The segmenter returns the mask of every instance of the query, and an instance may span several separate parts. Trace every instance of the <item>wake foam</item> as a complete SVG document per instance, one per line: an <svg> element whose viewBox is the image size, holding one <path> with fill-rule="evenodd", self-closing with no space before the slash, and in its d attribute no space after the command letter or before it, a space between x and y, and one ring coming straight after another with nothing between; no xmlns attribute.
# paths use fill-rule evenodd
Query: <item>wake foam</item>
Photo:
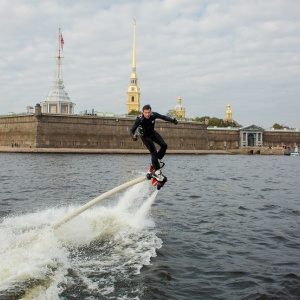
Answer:
<svg viewBox="0 0 300 300"><path fill-rule="evenodd" d="M161 248L162 242L155 234L155 224L149 213L152 204L154 203L158 190L152 191L146 181L130 188L117 198L117 204L109 206L110 199L105 201L106 206L96 206L84 212L56 230L52 229L49 225L78 208L74 206L53 208L38 212L19 216L5 218L0 225L0 261L0 298L4 299L12 293L14 297L22 295L23 300L33 298L38 299L47 299L44 295L49 295L49 299L59 299L61 294L71 292L76 286L81 285L81 293L86 293L86 297L95 293L109 295L117 292L115 286L119 281L123 281L140 272L142 266L150 263L151 257L156 257L156 249Z"/></svg>

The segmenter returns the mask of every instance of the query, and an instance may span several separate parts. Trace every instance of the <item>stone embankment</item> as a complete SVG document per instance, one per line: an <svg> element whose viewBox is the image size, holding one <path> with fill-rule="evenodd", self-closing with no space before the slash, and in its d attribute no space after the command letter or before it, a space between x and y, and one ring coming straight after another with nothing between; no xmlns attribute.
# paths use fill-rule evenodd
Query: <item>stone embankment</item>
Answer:
<svg viewBox="0 0 300 300"><path fill-rule="evenodd" d="M145 149L91 149L69 148L38 148L18 147L14 147L0 146L0 153L62 153L66 153L70 154L74 153L89 154L148 154L149 152ZM196 154L200 155L215 154L226 154L263 155L285 155L283 147L276 147L272 148L266 147L244 147L246 148L238 149L216 150L167 150L167 154Z"/></svg>

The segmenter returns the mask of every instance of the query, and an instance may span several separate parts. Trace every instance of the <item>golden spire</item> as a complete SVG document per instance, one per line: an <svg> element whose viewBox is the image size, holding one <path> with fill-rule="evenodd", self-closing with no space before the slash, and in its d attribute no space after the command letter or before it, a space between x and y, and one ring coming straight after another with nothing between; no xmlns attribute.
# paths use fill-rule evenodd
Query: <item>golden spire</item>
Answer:
<svg viewBox="0 0 300 300"><path fill-rule="evenodd" d="M132 63L132 72L130 78L130 84L127 91L127 112L129 113L132 111L139 111L140 109L140 89L138 86L138 77L136 71L136 20L135 18L133 19L134 23L134 29L133 42Z"/></svg>
<svg viewBox="0 0 300 300"><path fill-rule="evenodd" d="M134 29L133 44L133 49L132 64L132 72L135 73L136 71L136 20L134 17L133 21L134 19Z"/></svg>

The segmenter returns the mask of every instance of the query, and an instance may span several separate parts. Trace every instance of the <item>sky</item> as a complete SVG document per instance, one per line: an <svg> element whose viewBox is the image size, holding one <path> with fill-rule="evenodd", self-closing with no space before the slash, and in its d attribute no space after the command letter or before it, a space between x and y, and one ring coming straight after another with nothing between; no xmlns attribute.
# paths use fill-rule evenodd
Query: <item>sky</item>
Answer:
<svg viewBox="0 0 300 300"><path fill-rule="evenodd" d="M206 116L224 119L227 105L231 105L234 120L244 126L255 125L270 128L275 123L300 129L300 0L110 0L0 0L1 53L0 70L1 87L0 114L26 112L26 106L32 106L45 100L49 92L57 70L55 57L57 50L59 26L63 35L64 45L62 68L65 88L75 105L75 113L93 109L100 112L110 112L120 115L127 113L126 103L132 65L133 19L136 18L136 57L138 81L141 94L141 106L149 103L154 111L165 114L176 106L178 96L182 97L182 104L186 110L186 117L191 118Z"/></svg>

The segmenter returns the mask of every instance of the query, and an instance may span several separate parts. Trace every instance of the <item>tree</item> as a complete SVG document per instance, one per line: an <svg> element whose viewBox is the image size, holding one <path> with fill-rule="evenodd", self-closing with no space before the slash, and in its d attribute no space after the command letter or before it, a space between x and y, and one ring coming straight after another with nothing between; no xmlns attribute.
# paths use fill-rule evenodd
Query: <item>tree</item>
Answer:
<svg viewBox="0 0 300 300"><path fill-rule="evenodd" d="M204 116L202 117L197 117L193 119L193 121L200 122L205 122L206 119L210 120L209 121L208 126L211 127L215 126L220 127L242 127L238 123L234 121L232 122L225 121L222 119L221 119L214 117L210 118L209 116Z"/></svg>
<svg viewBox="0 0 300 300"><path fill-rule="evenodd" d="M209 126L225 127L224 125L224 121L221 119L214 117L212 118L210 118L209 122Z"/></svg>
<svg viewBox="0 0 300 300"><path fill-rule="evenodd" d="M133 110L135 109L131 110L128 114L129 115L139 115L143 113L141 111Z"/></svg>
<svg viewBox="0 0 300 300"><path fill-rule="evenodd" d="M274 123L272 127L275 129L282 129L283 128L280 124L276 123Z"/></svg>
<svg viewBox="0 0 300 300"><path fill-rule="evenodd" d="M197 117L193 119L193 121L200 122L205 122L205 119L208 118L209 120L209 117L205 116L203 117Z"/></svg>
<svg viewBox="0 0 300 300"><path fill-rule="evenodd" d="M275 129L282 129L286 128L289 129L289 127L287 126L281 125L277 123L274 123L272 127Z"/></svg>

